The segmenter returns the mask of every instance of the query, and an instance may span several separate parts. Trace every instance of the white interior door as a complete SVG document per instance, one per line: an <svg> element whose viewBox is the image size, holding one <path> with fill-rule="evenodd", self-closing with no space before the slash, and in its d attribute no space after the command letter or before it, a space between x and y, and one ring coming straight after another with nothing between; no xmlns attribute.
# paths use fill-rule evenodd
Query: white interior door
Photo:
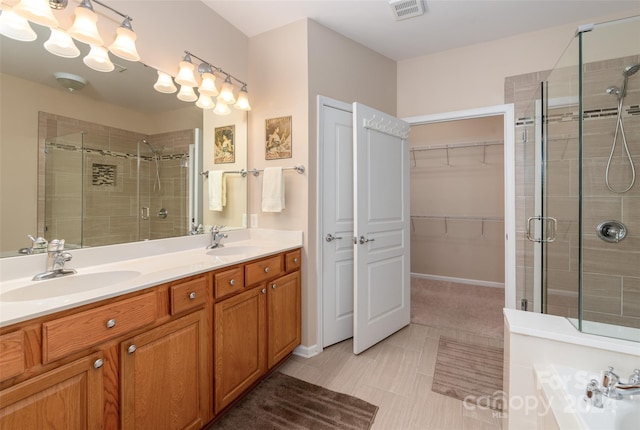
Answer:
<svg viewBox="0 0 640 430"><path fill-rule="evenodd" d="M409 227L410 222L409 199L409 149L407 140L410 127L406 122L358 103L353 103L354 131L354 233L354 353L358 354L410 323L410 282Z"/></svg>
<svg viewBox="0 0 640 430"><path fill-rule="evenodd" d="M322 190L322 228L321 232L323 316L322 347L326 347L349 338L353 337L353 155L353 133L351 105L340 106L340 103L332 103L340 107L321 105L323 117L323 131L320 145L322 164L321 170Z"/></svg>

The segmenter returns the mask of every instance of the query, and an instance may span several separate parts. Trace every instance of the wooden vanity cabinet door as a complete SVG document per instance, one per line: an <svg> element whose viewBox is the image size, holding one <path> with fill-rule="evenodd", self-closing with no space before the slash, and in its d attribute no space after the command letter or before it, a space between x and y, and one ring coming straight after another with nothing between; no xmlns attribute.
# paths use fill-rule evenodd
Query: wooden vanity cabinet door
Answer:
<svg viewBox="0 0 640 430"><path fill-rule="evenodd" d="M103 366L98 360L103 360L101 353L92 355L75 361L52 370L6 389L0 392L0 429L54 429L77 430L95 430L103 428L104 389Z"/></svg>
<svg viewBox="0 0 640 430"><path fill-rule="evenodd" d="M214 337L215 409L216 415L265 374L267 369L266 352L266 289L264 285L244 292L215 304L214 313Z"/></svg>
<svg viewBox="0 0 640 430"><path fill-rule="evenodd" d="M25 355L24 334L22 330L0 336L0 381L1 381L20 374L25 370Z"/></svg>
<svg viewBox="0 0 640 430"><path fill-rule="evenodd" d="M192 313L120 343L121 369L121 430L134 429L159 429L172 430L201 429L212 417L212 389L206 311L202 310Z"/></svg>
<svg viewBox="0 0 640 430"><path fill-rule="evenodd" d="M268 365L270 369L293 351L301 342L301 278L299 270L267 283L268 297Z"/></svg>

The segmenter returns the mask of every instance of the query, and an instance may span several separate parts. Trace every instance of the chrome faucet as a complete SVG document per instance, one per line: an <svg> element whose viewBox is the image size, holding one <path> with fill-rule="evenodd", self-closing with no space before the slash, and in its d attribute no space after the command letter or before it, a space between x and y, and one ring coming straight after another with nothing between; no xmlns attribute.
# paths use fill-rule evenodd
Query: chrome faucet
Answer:
<svg viewBox="0 0 640 430"><path fill-rule="evenodd" d="M219 231L225 226L223 225L215 225L210 228L211 238L211 243L205 249L212 249L225 246L220 243L221 240L228 237L228 235Z"/></svg>
<svg viewBox="0 0 640 430"><path fill-rule="evenodd" d="M602 386L603 386L602 394L607 397L618 400L626 396L640 394L640 369L634 369L634 373L629 378L628 384L621 382L619 376L613 372L613 367L609 367L603 374Z"/></svg>
<svg viewBox="0 0 640 430"><path fill-rule="evenodd" d="M57 239L53 239L48 243L47 254L46 271L36 275L31 279L35 281L49 279L58 277L77 273L75 269L65 269L64 264L72 259L72 254L64 250L64 246L65 242L64 239L59 240Z"/></svg>

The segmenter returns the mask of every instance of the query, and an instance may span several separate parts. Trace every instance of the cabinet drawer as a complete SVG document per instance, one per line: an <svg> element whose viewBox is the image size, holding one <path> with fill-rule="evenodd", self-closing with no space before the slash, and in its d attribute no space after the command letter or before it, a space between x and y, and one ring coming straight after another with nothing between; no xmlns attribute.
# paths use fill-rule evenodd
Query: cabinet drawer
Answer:
<svg viewBox="0 0 640 430"><path fill-rule="evenodd" d="M4 380L11 377L21 374L25 369L25 356L24 333L20 331L15 332L0 336L0 380Z"/></svg>
<svg viewBox="0 0 640 430"><path fill-rule="evenodd" d="M202 277L185 282L170 287L171 314L177 314L182 312L205 304L207 299L207 281L205 277Z"/></svg>
<svg viewBox="0 0 640 430"><path fill-rule="evenodd" d="M245 281L247 286L249 286L277 276L283 271L283 263L282 254L253 263L247 264L245 267Z"/></svg>
<svg viewBox="0 0 640 430"><path fill-rule="evenodd" d="M299 269L301 266L301 250L294 250L296 251L289 252L285 254L285 271L288 272Z"/></svg>
<svg viewBox="0 0 640 430"><path fill-rule="evenodd" d="M234 268L217 273L214 275L215 291L215 298L220 298L230 294L242 291L244 288L244 271L242 265Z"/></svg>
<svg viewBox="0 0 640 430"><path fill-rule="evenodd" d="M156 292L146 294L65 317L43 323L42 327L43 337L43 362L46 363L128 332L132 330L154 322L157 317L157 307Z"/></svg>

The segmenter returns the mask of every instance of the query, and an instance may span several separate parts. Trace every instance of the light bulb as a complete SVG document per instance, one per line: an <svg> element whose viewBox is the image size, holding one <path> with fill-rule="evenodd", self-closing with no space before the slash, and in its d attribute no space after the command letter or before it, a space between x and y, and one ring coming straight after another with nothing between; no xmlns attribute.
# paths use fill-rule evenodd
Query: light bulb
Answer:
<svg viewBox="0 0 640 430"><path fill-rule="evenodd" d="M130 25L130 18L127 18L120 27L116 29L116 38L112 45L109 47L109 51L115 55L126 60L133 61L139 61L140 57L137 51L135 43L137 36L133 31Z"/></svg>
<svg viewBox="0 0 640 430"><path fill-rule="evenodd" d="M195 87L199 86L197 82L194 75L194 65L191 63L189 55L186 55L184 60L179 63L179 70L178 74L175 79L176 83L177 83L183 86Z"/></svg>
<svg viewBox="0 0 640 430"><path fill-rule="evenodd" d="M230 78L227 74L227 77L221 88L219 98L221 100L225 103L230 105L236 103L235 97L233 93L233 86L231 82Z"/></svg>
<svg viewBox="0 0 640 430"><path fill-rule="evenodd" d="M110 60L107 49L102 46L97 46L91 45L91 49L88 55L82 59L86 65L94 70L102 72L112 72L115 68L114 64Z"/></svg>
<svg viewBox="0 0 640 430"><path fill-rule="evenodd" d="M58 22L51 10L48 0L21 0L14 8L15 13L35 23L49 27L58 27Z"/></svg>
<svg viewBox="0 0 640 430"><path fill-rule="evenodd" d="M70 36L62 30L55 28L51 28L51 34L48 40L44 44L45 49L52 54L65 58L74 58L80 56L80 51L75 44Z"/></svg>
<svg viewBox="0 0 640 430"><path fill-rule="evenodd" d="M206 72L201 75L202 81L200 85L199 90L200 94L204 94L212 97L218 95L218 91L215 85L215 76L211 73Z"/></svg>
<svg viewBox="0 0 640 430"><path fill-rule="evenodd" d="M203 109L212 109L215 107L215 103L209 95L203 94L201 93L195 105Z"/></svg>
<svg viewBox="0 0 640 430"><path fill-rule="evenodd" d="M195 93L194 88L186 85L181 85L180 91L178 92L177 97L180 100L187 102L192 102L197 101L198 97Z"/></svg>
<svg viewBox="0 0 640 430"><path fill-rule="evenodd" d="M215 114L220 115L226 115L230 114L231 111L227 104L225 103L218 97L216 105L213 111Z"/></svg>
<svg viewBox="0 0 640 430"><path fill-rule="evenodd" d="M239 92L236 104L233 106L237 109L246 111L250 111L251 107L249 103L248 94L246 87L246 85L243 85L243 86L240 92Z"/></svg>
<svg viewBox="0 0 640 430"><path fill-rule="evenodd" d="M97 29L97 16L93 10L91 4L86 0L76 7L74 14L74 21L72 26L67 32L70 36L79 41L92 45L103 45L104 43Z"/></svg>
<svg viewBox="0 0 640 430"><path fill-rule="evenodd" d="M159 92L169 94L177 92L177 87L175 85L171 76L166 73L161 71L157 71L158 75L158 79L154 85L154 89Z"/></svg>
<svg viewBox="0 0 640 430"><path fill-rule="evenodd" d="M28 42L36 40L37 35L26 19L16 13L11 9L3 9L0 15L0 34L18 41L26 41Z"/></svg>

